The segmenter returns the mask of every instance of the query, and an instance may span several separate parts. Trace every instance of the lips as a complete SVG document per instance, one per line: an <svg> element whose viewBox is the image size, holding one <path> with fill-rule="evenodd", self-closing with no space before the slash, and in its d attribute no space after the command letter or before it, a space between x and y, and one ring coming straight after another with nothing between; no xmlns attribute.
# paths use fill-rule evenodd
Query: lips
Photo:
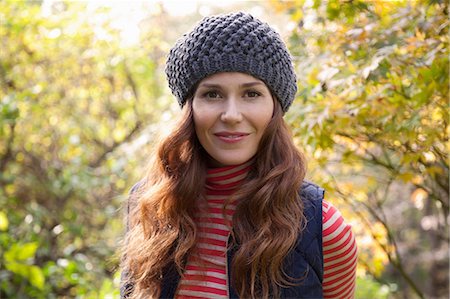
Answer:
<svg viewBox="0 0 450 299"><path fill-rule="evenodd" d="M213 134L218 137L221 141L228 143L236 143L243 140L244 139L249 135L251 135L249 133L237 132L219 132Z"/></svg>

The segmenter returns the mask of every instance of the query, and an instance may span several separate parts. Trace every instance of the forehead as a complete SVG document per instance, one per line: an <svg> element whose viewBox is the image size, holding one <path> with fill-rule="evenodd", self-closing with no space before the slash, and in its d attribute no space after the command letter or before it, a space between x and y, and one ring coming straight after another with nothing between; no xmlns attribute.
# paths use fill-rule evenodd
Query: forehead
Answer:
<svg viewBox="0 0 450 299"><path fill-rule="evenodd" d="M245 73L237 72L221 72L209 76L205 78L199 82L199 85L206 84L227 84L225 85L236 83L240 84L251 83L261 83L265 85L263 81L251 75Z"/></svg>

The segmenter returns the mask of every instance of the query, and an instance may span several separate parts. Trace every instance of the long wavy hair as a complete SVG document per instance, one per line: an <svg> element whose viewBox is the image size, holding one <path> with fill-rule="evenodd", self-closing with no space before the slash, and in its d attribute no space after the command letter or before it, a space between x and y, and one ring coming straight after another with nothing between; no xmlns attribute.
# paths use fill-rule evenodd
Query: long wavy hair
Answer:
<svg viewBox="0 0 450 299"><path fill-rule="evenodd" d="M283 262L295 244L304 227L303 203L299 196L300 187L305 175L306 167L305 159L295 146L289 129L285 123L280 104L275 100L274 114L266 128L259 145L252 169L233 197L238 203L232 222L232 244L237 250L234 255L231 267L232 284L241 298L258 298L279 297L280 288L297 284L300 278L288 277L283 270ZM130 196L128 223L129 228L122 254L122 271L127 273L125 282L134 285L130 298L157 298L161 291L161 278L166 267L174 263L181 276L187 256L193 251L197 236L197 230L194 220L194 209L196 201L203 196L208 156L198 140L195 132L191 99L187 101L180 120L174 131L160 143L154 160L140 188Z"/></svg>

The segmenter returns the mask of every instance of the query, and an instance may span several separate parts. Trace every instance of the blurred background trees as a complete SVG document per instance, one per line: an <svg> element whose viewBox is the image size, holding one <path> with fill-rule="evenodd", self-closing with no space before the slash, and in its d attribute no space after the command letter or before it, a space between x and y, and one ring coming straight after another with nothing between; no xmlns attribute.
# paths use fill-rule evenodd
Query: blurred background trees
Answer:
<svg viewBox="0 0 450 299"><path fill-rule="evenodd" d="M177 38L206 14L238 10L249 11L275 26L285 38L293 54L299 81L299 96L286 117L298 142L310 159L309 178L327 188L327 198L341 210L355 230L360 253L357 292L357 298L448 298L449 193L448 142L448 5L446 1L298 1L234 2L230 7L216 7L210 3L194 6L190 13L174 14L170 7L150 1L138 6L122 2L110 5L65 1L5 1L0 2L0 196L0 298L116 298L118 294L117 251L123 230L121 208L129 188L142 174L148 159L146 155L158 133L166 128L178 111L177 105L167 89L163 71L166 53Z"/></svg>
<svg viewBox="0 0 450 299"><path fill-rule="evenodd" d="M110 16L111 9L90 6L85 2L55 2L47 7L45 3L20 1L2 1L1 5L1 77L0 168L1 246L1 298L33 298L82 297L103 298L107 292L118 295L112 280L117 264L115 253L122 230L122 218L120 207L124 199L122 195L139 173L135 172L136 164L145 164L144 153L133 154L139 145L131 142L145 143L150 138L151 124L159 123L168 103L160 99L164 84L161 69L167 46L162 40L162 28L155 26L156 19L149 19L147 35L138 46L127 48L121 45L120 30L116 28Z"/></svg>
<svg viewBox="0 0 450 299"><path fill-rule="evenodd" d="M354 226L359 235L360 261L361 270L381 283L395 282L390 291L396 290L406 298L416 297L441 298L448 296L448 248L449 183L448 160L448 110L448 5L443 1L409 1L405 2L373 1L331 1L291 2L278 8L286 10L297 25L290 36L292 49L296 56L300 84L300 99L289 114L295 133L318 164L313 169L315 180L321 182L332 195L342 199L344 209L348 207L348 217L357 216Z"/></svg>

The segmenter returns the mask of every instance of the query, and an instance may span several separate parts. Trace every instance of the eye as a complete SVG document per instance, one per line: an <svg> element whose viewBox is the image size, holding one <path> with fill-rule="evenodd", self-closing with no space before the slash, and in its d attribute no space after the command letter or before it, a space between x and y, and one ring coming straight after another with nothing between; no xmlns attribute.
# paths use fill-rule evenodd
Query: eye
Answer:
<svg viewBox="0 0 450 299"><path fill-rule="evenodd" d="M256 91L255 91L247 91L246 94L246 96L252 98L257 97L262 95L258 92Z"/></svg>
<svg viewBox="0 0 450 299"><path fill-rule="evenodd" d="M216 91L208 91L204 93L203 96L207 98L219 98L220 96L218 92Z"/></svg>

